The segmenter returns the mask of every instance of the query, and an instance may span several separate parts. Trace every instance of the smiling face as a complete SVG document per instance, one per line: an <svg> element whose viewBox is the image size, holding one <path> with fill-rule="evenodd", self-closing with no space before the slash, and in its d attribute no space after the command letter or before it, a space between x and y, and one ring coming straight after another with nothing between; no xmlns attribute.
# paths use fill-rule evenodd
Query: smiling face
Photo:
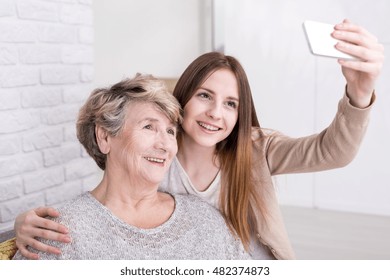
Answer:
<svg viewBox="0 0 390 280"><path fill-rule="evenodd" d="M122 131L117 137L110 137L110 151L107 158L107 168L111 170L121 171L118 175L126 174L133 182L150 184L155 185L160 183L163 179L177 151L176 130L176 125L169 120L165 114L160 111L153 105L149 103L136 103L128 106L127 111L127 118Z"/></svg>
<svg viewBox="0 0 390 280"><path fill-rule="evenodd" d="M237 121L238 117L239 95L237 81L235 75L229 70L225 69L221 69L216 71L206 79L204 83L196 90L194 94L185 106L184 111L182 127L186 133L183 140L190 138L193 142L205 147L213 147L218 143L226 138L232 131Z"/></svg>

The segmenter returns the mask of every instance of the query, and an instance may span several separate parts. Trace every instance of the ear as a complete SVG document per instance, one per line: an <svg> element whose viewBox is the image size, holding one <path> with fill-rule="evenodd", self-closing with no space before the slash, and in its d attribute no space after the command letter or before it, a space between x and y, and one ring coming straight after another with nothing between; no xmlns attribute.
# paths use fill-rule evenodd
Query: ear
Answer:
<svg viewBox="0 0 390 280"><path fill-rule="evenodd" d="M96 125L95 128L95 130L96 140L100 150L103 154L108 154L110 150L110 145L109 136L106 130L101 127L100 125Z"/></svg>

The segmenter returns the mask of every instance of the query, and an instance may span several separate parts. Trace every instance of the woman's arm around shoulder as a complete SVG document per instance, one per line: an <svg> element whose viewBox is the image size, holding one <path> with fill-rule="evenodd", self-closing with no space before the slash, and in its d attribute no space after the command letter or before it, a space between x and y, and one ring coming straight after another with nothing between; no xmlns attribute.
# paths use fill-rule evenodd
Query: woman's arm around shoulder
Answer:
<svg viewBox="0 0 390 280"><path fill-rule="evenodd" d="M16 235L16 245L20 253L27 259L39 259L38 253L30 252L27 248L28 245L38 251L45 252L51 254L61 254L60 250L56 247L50 246L35 239L37 237L44 239L66 243L70 243L70 238L67 234L69 230L64 226L51 220L44 218L48 216L53 217L58 217L59 213L56 209L49 207L42 207L25 212L17 216L14 227Z"/></svg>

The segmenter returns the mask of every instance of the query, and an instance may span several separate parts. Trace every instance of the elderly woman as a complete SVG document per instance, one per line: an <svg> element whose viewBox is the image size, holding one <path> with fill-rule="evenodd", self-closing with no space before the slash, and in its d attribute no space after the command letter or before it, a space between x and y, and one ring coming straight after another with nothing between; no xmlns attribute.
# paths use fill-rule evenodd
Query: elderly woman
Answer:
<svg viewBox="0 0 390 280"><path fill-rule="evenodd" d="M181 120L180 106L176 100L166 89L162 82L152 77L138 74L135 78L122 81L109 88L95 90L81 109L77 124L77 134L80 141L90 155L104 172L103 179L93 191L82 194L59 209L61 216L55 220L69 227L72 242L67 244L54 241L44 241L49 244L61 248L62 255L55 255L39 252L40 259L245 259L249 258L240 241L232 235L219 212L211 206L194 196L184 195L173 195L158 191L159 184L163 179L177 151L176 133L178 124ZM18 252L13 259L23 259L22 255Z"/></svg>

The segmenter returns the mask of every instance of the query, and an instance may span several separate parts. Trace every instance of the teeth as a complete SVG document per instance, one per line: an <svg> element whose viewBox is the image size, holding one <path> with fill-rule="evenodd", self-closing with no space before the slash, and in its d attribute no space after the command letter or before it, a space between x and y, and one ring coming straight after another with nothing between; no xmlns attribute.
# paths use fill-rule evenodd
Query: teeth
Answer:
<svg viewBox="0 0 390 280"><path fill-rule="evenodd" d="M146 157L147 160L150 161L160 163L164 163L165 161L165 159L162 159L150 157Z"/></svg>
<svg viewBox="0 0 390 280"><path fill-rule="evenodd" d="M199 122L199 125L208 130L213 131L217 131L220 129L217 127L213 126L206 124L205 124L201 122Z"/></svg>

